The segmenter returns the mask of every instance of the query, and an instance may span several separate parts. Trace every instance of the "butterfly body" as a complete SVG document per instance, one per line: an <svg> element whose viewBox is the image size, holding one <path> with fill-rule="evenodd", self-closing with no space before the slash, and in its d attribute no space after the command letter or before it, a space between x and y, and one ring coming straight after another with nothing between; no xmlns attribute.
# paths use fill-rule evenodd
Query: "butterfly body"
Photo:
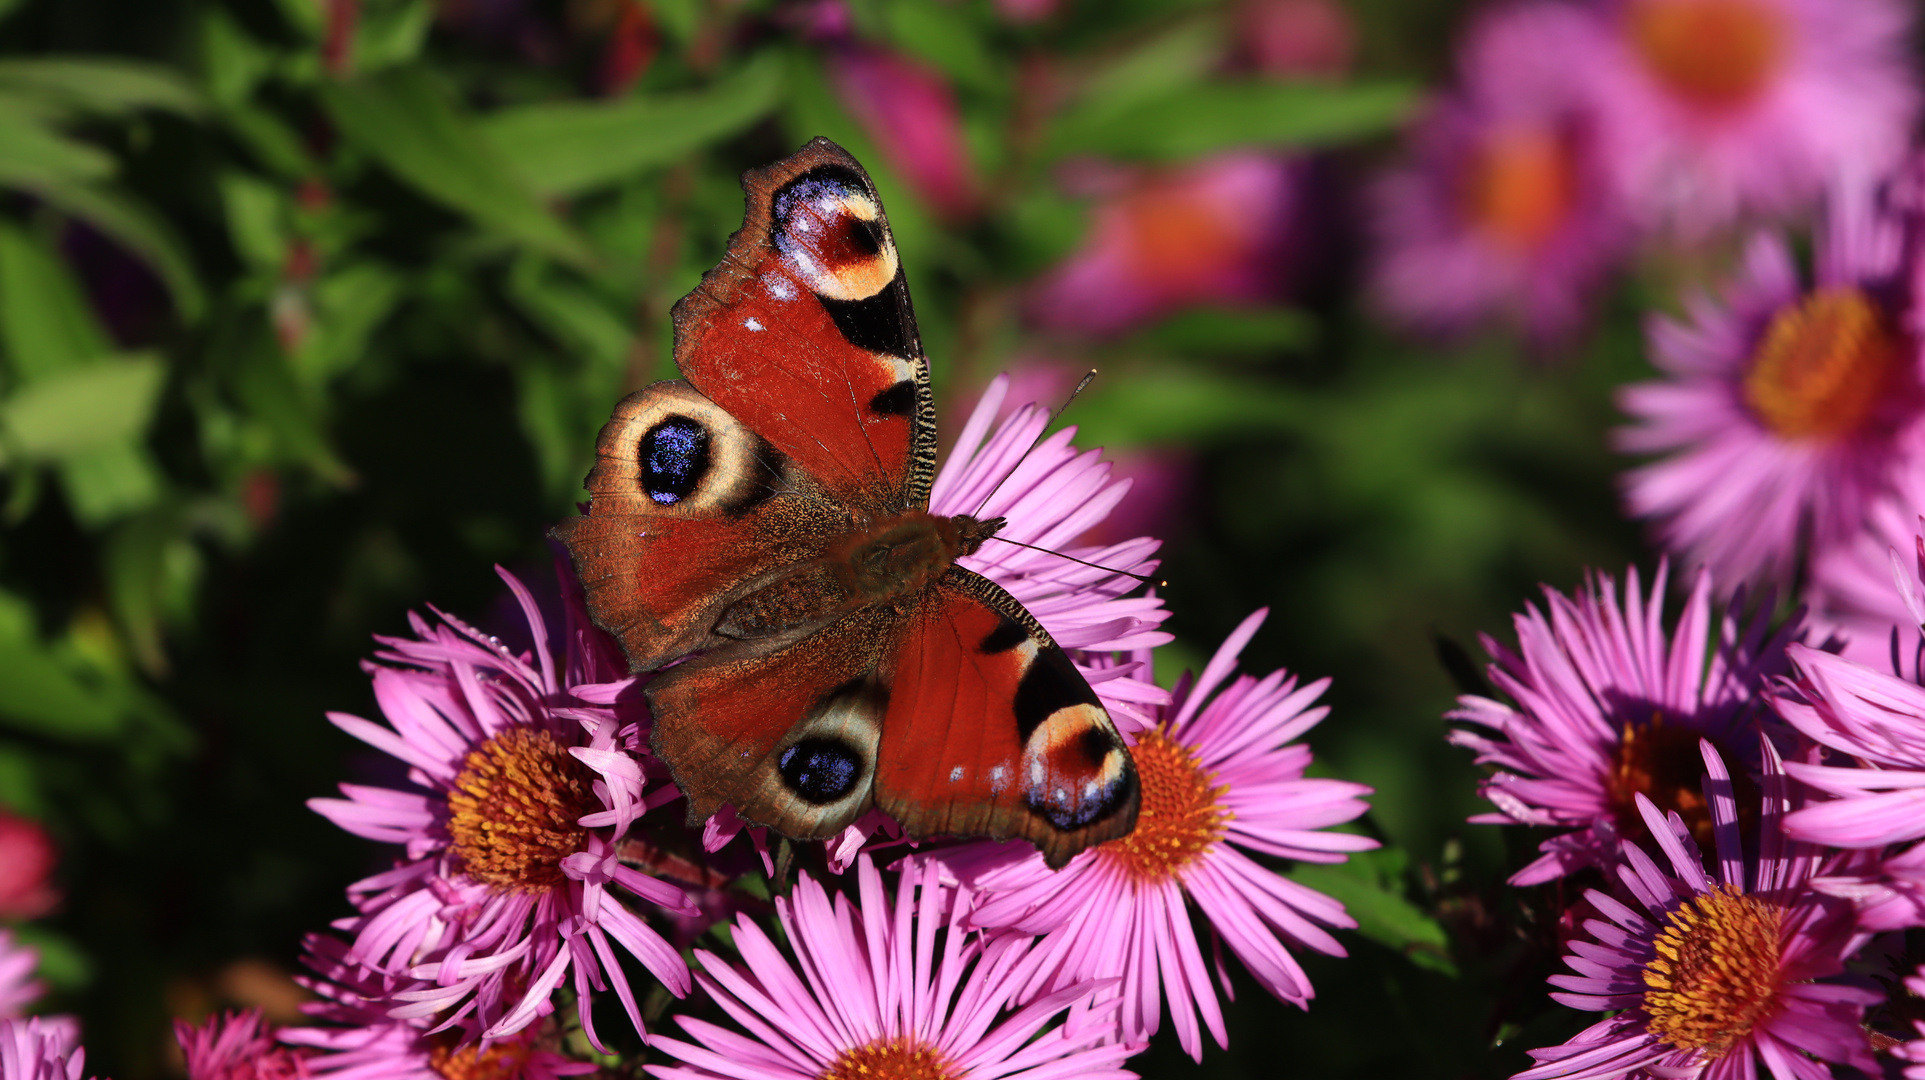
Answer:
<svg viewBox="0 0 1925 1080"><path fill-rule="evenodd" d="M795 156L744 177L749 210L724 259L674 311L681 380L653 384L622 401L599 438L588 514L560 526L597 623L617 637L635 670L656 672L645 687L655 720L650 742L701 819L728 803L745 819L801 839L831 836L877 805L915 835L1025 836L1057 864L1084 847L1131 831L1140 797L1129 753L1092 690L1040 624L1000 586L958 564L995 535L1003 520L930 513L936 438L927 367L888 224L867 173L837 146L819 138Z"/></svg>

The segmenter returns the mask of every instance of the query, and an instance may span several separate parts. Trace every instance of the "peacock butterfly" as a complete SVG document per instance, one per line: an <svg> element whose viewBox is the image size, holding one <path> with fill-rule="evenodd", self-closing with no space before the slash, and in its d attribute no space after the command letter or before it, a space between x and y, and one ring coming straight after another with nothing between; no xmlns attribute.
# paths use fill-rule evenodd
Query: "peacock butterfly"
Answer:
<svg viewBox="0 0 1925 1080"><path fill-rule="evenodd" d="M674 357L684 379L650 385L622 400L599 435L587 514L559 526L596 623L619 641L634 671L655 673L644 688L654 717L651 746L687 797L692 824L730 803L742 818L798 839L831 837L876 805L914 836L1024 837L1054 864L1133 829L1141 795L1129 751L1089 685L1037 620L995 582L955 564L994 535L1003 521L928 513L937 450L932 392L904 275L878 193L864 169L838 145L818 137L793 156L744 176L747 212L724 257L673 310Z"/></svg>

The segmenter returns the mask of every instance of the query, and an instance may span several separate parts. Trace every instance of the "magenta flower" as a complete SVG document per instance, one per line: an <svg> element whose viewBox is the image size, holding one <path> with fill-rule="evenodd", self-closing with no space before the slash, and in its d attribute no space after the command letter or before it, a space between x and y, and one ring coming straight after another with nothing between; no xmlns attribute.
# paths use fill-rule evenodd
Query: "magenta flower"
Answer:
<svg viewBox="0 0 1925 1080"><path fill-rule="evenodd" d="M1827 875L1818 887L1856 901L1862 926L1879 931L1925 924L1925 848L1917 845L1888 855L1877 849L1925 838L1925 688L1845 658L1798 645L1790 651L1798 673L1773 699L1779 715L1806 736L1855 766L1792 761L1786 768L1792 777L1831 797L1798 810L1785 821L1785 832L1796 839L1848 849L1869 849L1870 862Z"/></svg>
<svg viewBox="0 0 1925 1080"><path fill-rule="evenodd" d="M1725 589L1750 581L1788 582L1802 541L1817 549L1841 542L1857 530L1872 502L1889 488L1902 449L1921 416L1918 343L1909 328L1914 305L1905 272L1901 222L1854 193L1839 191L1819 244L1815 287L1802 285L1789 245L1774 235L1753 239L1741 272L1720 301L1701 296L1688 305L1686 319L1653 318L1647 332L1652 359L1666 377L1624 389L1619 402L1636 423L1616 435L1619 450L1664 456L1626 475L1626 502L1632 515L1655 520L1663 546L1683 558L1707 564Z"/></svg>
<svg viewBox="0 0 1925 1080"><path fill-rule="evenodd" d="M37 950L18 942L11 930L0 929L0 1020L22 1016L29 1006L45 992L45 985L35 978L39 957Z"/></svg>
<svg viewBox="0 0 1925 1080"><path fill-rule="evenodd" d="M24 920L37 918L53 910L61 898L51 879L58 860L58 850L44 828L34 821L0 810L0 920Z"/></svg>
<svg viewBox="0 0 1925 1080"><path fill-rule="evenodd" d="M1198 1015L1220 1046L1228 1040L1205 955L1192 930L1187 904L1193 900L1213 929L1265 988L1284 1000L1303 1007L1315 993L1290 951L1292 944L1341 957L1344 948L1320 926L1353 927L1341 903L1282 877L1252 858L1253 854L1329 864L1378 845L1366 836L1323 831L1364 814L1368 786L1305 776L1310 749L1293 741L1324 718L1328 707L1313 706L1329 680L1303 685L1279 670L1260 680L1244 675L1225 685L1238 656L1267 614L1260 609L1233 632L1195 681L1180 685L1171 706L1156 711L1148 727L1134 733L1132 752L1143 789L1142 806L1134 833L1075 856L1061 871L1049 871L1039 854L1013 845L978 842L936 855L961 880L982 891L970 925L1045 936L1038 948L1042 962L1023 990L1025 998L1095 980L1120 978L1122 1038L1144 1041L1160 1027L1160 998L1166 1000L1181 1044L1194 1058L1202 1053Z"/></svg>
<svg viewBox="0 0 1925 1080"><path fill-rule="evenodd" d="M1600 17L1608 33L1591 72L1603 154L1624 200L1643 221L1695 238L1745 212L1786 213L1808 203L1834 178L1869 178L1896 164L1907 148L1919 99L1909 57L1910 7L1901 0L1604 0Z"/></svg>
<svg viewBox="0 0 1925 1080"><path fill-rule="evenodd" d="M348 946L331 937L310 936L304 960L316 976L299 980L321 999L302 1007L317 1026L281 1029L278 1039L298 1049L300 1063L314 1080L552 1080L596 1072L596 1065L559 1054L553 1021L535 1023L507 1037L475 1043L472 1031L429 1033L425 1021L397 1019L389 1015L396 990L409 984L349 960Z"/></svg>
<svg viewBox="0 0 1925 1080"><path fill-rule="evenodd" d="M1882 670L1902 670L1908 660L1917 676L1919 629L1925 622L1925 593L1919 578L1925 571L1925 520L1925 461L1919 457L1919 448L1906 447L1903 460L1894 468L1893 490L1872 503L1860 528L1845 539L1811 553L1806 597L1816 629L1842 640L1841 654Z"/></svg>
<svg viewBox="0 0 1925 1080"><path fill-rule="evenodd" d="M1925 1080L1925 1021L1914 1021L1914 1026L1922 1037L1899 1044L1889 1051L1893 1056L1910 1064L1902 1072L1908 1080ZM1904 981L1904 985L1911 994L1920 997L1925 997L1925 968Z"/></svg>
<svg viewBox="0 0 1925 1080"><path fill-rule="evenodd" d="M184 1056L188 1080L308 1080L309 1075L304 1052L278 1044L273 1026L267 1023L259 1009L214 1016L198 1027L177 1018L174 1023L175 1034Z"/></svg>
<svg viewBox="0 0 1925 1080"><path fill-rule="evenodd" d="M78 1026L71 1019L34 1017L22 1020L0 1020L0 1080L81 1080L84 1069L84 1051L79 1045Z"/></svg>
<svg viewBox="0 0 1925 1080"><path fill-rule="evenodd" d="M1706 873L1699 846L1682 819L1638 795L1637 809L1670 868L1655 862L1640 846L1626 840L1616 873L1632 904L1591 889L1586 897L1604 917L1584 922L1587 938L1573 940L1565 960L1574 973L1552 977L1553 999L1578 1010L1615 1012L1562 1045L1530 1052L1538 1064L1513 1080L1597 1080L1627 1076L1717 1080L1751 1080L1762 1066L1779 1080L1824 1080L1832 1074L1823 1062L1836 1062L1879 1073L1860 1026L1864 1007L1882 999L1876 991L1816 981L1838 975L1855 944L1850 906L1810 887L1821 861L1814 851L1785 837L1777 827L1793 801L1775 753L1767 742L1758 852L1748 868L1738 822L1738 795L1721 758L1707 741L1700 746L1708 773L1703 790L1714 820L1715 872Z"/></svg>
<svg viewBox="0 0 1925 1080"><path fill-rule="evenodd" d="M945 1080L1052 1080L1069 1077L1134 1078L1121 1064L1141 1047L1114 1041L1113 1006L1085 1006L1095 986L1079 983L1010 1011L1009 1002L1035 963L1030 939L1019 936L974 937L961 923L971 898L967 892L942 888L936 867L909 863L892 900L872 862L864 856L856 869L860 903L829 895L813 878L803 874L791 896L777 901L778 918L797 959L793 965L753 921L738 919L733 938L747 968L735 967L705 951L698 951L701 987L747 1034L684 1015L677 1020L694 1042L657 1035L652 1046L685 1065L648 1065L649 1073L664 1080L854 1080L879 1077L939 1077ZM1050 1023L1067 1009L1067 1020L1052 1028Z"/></svg>
<svg viewBox="0 0 1925 1080"><path fill-rule="evenodd" d="M1474 24L1459 53L1460 90L1430 107L1411 134L1414 162L1384 178L1375 193L1380 254L1374 272L1374 291L1388 313L1419 331L1455 333L1494 317L1510 323L1541 344L1568 335L1584 320L1589 299L1623 254L1627 232L1597 155L1582 70L1600 32L1593 18L1572 6L1519 4L1498 8Z"/></svg>
<svg viewBox="0 0 1925 1080"><path fill-rule="evenodd" d="M490 1040L513 1034L550 1011L552 993L572 974L583 1028L595 1039L590 1010L594 991L612 989L639 1032L642 1027L634 993L610 945L620 945L678 996L689 988L687 966L659 933L621 899L621 891L673 913L695 914L682 891L620 863L617 840L650 804L675 796L671 787L645 795L636 749L647 717L641 696L628 677L609 682L611 659L601 646L584 647L593 634L576 596L569 595L564 662L558 664L534 599L504 570L502 576L522 605L534 644L534 656L520 656L445 614L439 626L414 616L415 639L391 638L371 669L376 697L390 726L332 713L336 726L407 763L415 791L342 784L343 799L315 799L309 805L348 831L374 840L405 845L405 858L392 869L349 887L361 915L340 925L355 937L349 960L423 983L394 994L394 1016L405 1020L447 1013L443 1026L476 1017Z"/></svg>
<svg viewBox="0 0 1925 1080"><path fill-rule="evenodd" d="M972 216L979 203L978 183L963 132L961 116L951 89L940 73L910 58L869 46L851 43L838 47L827 62L830 81L845 109L858 120L886 162L937 215L953 220Z"/></svg>
<svg viewBox="0 0 1925 1080"><path fill-rule="evenodd" d="M1701 569L1673 632L1667 637L1662 612L1669 567L1662 562L1647 597L1635 566L1628 569L1622 603L1612 578L1596 573L1570 598L1544 587L1548 617L1533 604L1513 619L1518 639L1516 652L1485 636L1490 678L1512 703L1467 694L1447 716L1479 726L1450 732L1450 742L1475 750L1478 763L1496 768L1480 792L1498 811L1471 819L1479 823L1545 826L1565 830L1541 843L1542 856L1509 879L1515 885L1533 885L1614 859L1622 839L1641 835L1640 797L1682 816L1702 843L1712 837L1711 811L1700 796L1699 741L1708 738L1725 752L1752 757L1753 725L1763 711L1759 692L1771 676L1785 669L1785 644L1802 632L1797 617L1768 635L1769 605L1741 631L1732 613L1713 619L1711 576Z"/></svg>
<svg viewBox="0 0 1925 1080"><path fill-rule="evenodd" d="M1253 152L1233 152L1169 168L1129 170L1098 168L1085 186L1099 189L1091 229L1082 249L1039 281L1028 302L1029 316L1041 327L1095 335L1115 335L1193 305L1256 305L1276 301L1288 280L1305 163Z"/></svg>

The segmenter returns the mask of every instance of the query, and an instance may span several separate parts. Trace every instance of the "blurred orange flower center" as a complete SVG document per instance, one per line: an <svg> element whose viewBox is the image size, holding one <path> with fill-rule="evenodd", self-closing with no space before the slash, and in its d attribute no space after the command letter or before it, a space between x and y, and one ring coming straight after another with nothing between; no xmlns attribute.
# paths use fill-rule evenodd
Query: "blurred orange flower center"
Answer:
<svg viewBox="0 0 1925 1080"><path fill-rule="evenodd" d="M1202 197L1186 185L1167 183L1150 185L1121 200L1117 208L1125 241L1126 258L1136 277L1175 286L1190 285L1240 256L1246 245L1244 230L1231 209Z"/></svg>
<svg viewBox="0 0 1925 1080"><path fill-rule="evenodd" d="M563 882L562 859L584 848L588 832L576 822L599 807L592 793L590 771L570 754L550 732L528 728L511 728L489 739L468 754L448 798L452 850L469 876L487 884L524 891L543 891Z"/></svg>
<svg viewBox="0 0 1925 1080"><path fill-rule="evenodd" d="M1695 104L1710 107L1738 106L1752 99L1777 72L1787 38L1779 13L1760 0L1637 0L1628 9L1633 43L1651 72L1672 91Z"/></svg>
<svg viewBox="0 0 1925 1080"><path fill-rule="evenodd" d="M1497 130L1475 152L1466 191L1466 216L1505 245L1528 252L1544 244L1567 217L1575 197L1575 179L1570 147L1556 131L1533 127Z"/></svg>
<svg viewBox="0 0 1925 1080"><path fill-rule="evenodd" d="M1661 712L1654 712L1649 724L1624 723L1615 765L1607 780L1608 797L1621 835L1634 837L1648 834L1643 821L1636 808L1634 796L1643 793L1659 810L1678 813L1696 841L1707 848L1713 843L1713 822L1702 789L1705 767L1699 744L1702 733L1691 728L1667 725ZM1759 796L1754 783L1740 771L1732 777L1741 826L1755 819Z"/></svg>
<svg viewBox="0 0 1925 1080"><path fill-rule="evenodd" d="M961 1074L941 1052L911 1038L898 1037L874 1042L859 1048L844 1050L820 1075L820 1080L957 1080Z"/></svg>
<svg viewBox="0 0 1925 1080"><path fill-rule="evenodd" d="M1902 342L1877 303L1856 288L1837 287L1817 290L1797 305L1786 307L1774 316L1761 340L1743 384L1743 398L1755 415L1776 434L1788 438L1836 438L1855 433L1879 400L1899 366Z"/></svg>
<svg viewBox="0 0 1925 1080"><path fill-rule="evenodd" d="M1669 913L1654 943L1656 955L1644 966L1643 1008L1647 1016L1647 1030L1662 1041L1681 1049L1703 1051L1708 1058L1721 1057L1774 1011L1779 985L1783 908L1741 893L1728 884L1694 898Z"/></svg>
<svg viewBox="0 0 1925 1080"><path fill-rule="evenodd" d="M1103 844L1099 850L1124 868L1133 880L1155 884L1173 878L1223 837L1234 814L1221 803L1228 786L1215 784L1215 773L1203 769L1196 751L1173 740L1162 727L1146 731L1131 749L1141 788L1140 813L1132 834Z"/></svg>
<svg viewBox="0 0 1925 1080"><path fill-rule="evenodd" d="M523 1075L533 1045L524 1039L507 1042L496 1043L484 1049L472 1044L457 1048L439 1045L431 1050L429 1062L432 1069L446 1080L516 1080Z"/></svg>

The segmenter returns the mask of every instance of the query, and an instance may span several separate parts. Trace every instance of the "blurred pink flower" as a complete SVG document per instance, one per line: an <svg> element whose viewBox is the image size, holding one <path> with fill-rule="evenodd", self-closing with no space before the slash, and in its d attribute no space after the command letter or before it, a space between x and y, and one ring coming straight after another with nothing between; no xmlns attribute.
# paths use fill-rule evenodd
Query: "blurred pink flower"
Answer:
<svg viewBox="0 0 1925 1080"><path fill-rule="evenodd" d="M20 1017L45 991L45 985L35 978L39 957L37 950L19 943L11 930L0 929L0 1020Z"/></svg>
<svg viewBox="0 0 1925 1080"><path fill-rule="evenodd" d="M80 1047L78 1025L68 1017L50 1018L35 1017L21 1020L0 1020L0 1080L80 1080L84 1072L84 1050Z"/></svg>
<svg viewBox="0 0 1925 1080"><path fill-rule="evenodd" d="M1793 803L1775 754L1766 746L1759 840L1751 856L1738 828L1739 796L1719 755L1704 742L1704 798L1713 811L1715 850L1714 873L1705 871L1701 846L1676 814L1666 814L1640 795L1636 807L1669 868L1626 840L1615 874L1632 904L1591 889L1585 896L1603 917L1584 922L1587 937L1573 940L1565 960L1573 974L1552 976L1553 999L1580 1011L1614 1013L1558 1047L1530 1051L1538 1065L1512 1080L1604 1080L1617 1077L1664 1077L1673 1080L1751 1080L1765 1071L1779 1080L1821 1080L1832 1075L1825 1062L1843 1063L1879 1075L1860 1024L1865 1006L1883 999L1879 992L1821 980L1844 974L1844 962L1856 946L1849 906L1812 889L1812 874L1822 866L1818 853L1781 835L1777 826Z"/></svg>
<svg viewBox="0 0 1925 1080"><path fill-rule="evenodd" d="M36 822L0 810L0 920L28 920L48 914L57 904L61 896L51 880L58 861L58 851L46 830Z"/></svg>
<svg viewBox="0 0 1925 1080"><path fill-rule="evenodd" d="M1089 185L1102 189L1084 247L1038 282L1025 307L1040 327L1099 335L1117 334L1189 306L1257 305L1278 300L1287 281L1304 164L1256 152L1233 152L1168 168L1098 169Z"/></svg>
<svg viewBox="0 0 1925 1080"><path fill-rule="evenodd" d="M1228 637L1199 677L1180 684L1171 706L1154 714L1151 727L1129 733L1144 796L1134 833L1078 854L1061 871L1050 871L1039 854L1015 845L978 842L932 855L981 896L969 923L995 931L1045 935L1037 951L1044 958L1018 1000L1093 980L1120 979L1122 1039L1146 1040L1157 1031L1166 1001L1183 1050L1200 1059L1204 1027L1220 1046L1228 1044L1223 1015L1188 911L1191 901L1261 985L1284 1001L1305 1007L1315 992L1290 950L1292 946L1343 957L1343 947L1321 926L1354 927L1340 902L1282 877L1252 858L1251 854L1319 863L1342 862L1349 853L1377 847L1370 837L1325 830L1363 815L1368 786L1304 775L1312 760L1308 747L1296 741L1329 712L1313 704L1329 684L1325 679L1302 686L1284 672L1230 679L1238 656L1268 612L1259 610Z"/></svg>
<svg viewBox="0 0 1925 1080"><path fill-rule="evenodd" d="M1749 582L1787 583L1793 574L1802 543L1820 551L1859 532L1871 504L1894 485L1896 470L1925 418L1912 282L1907 280L1904 223L1858 188L1839 188L1817 243L1816 283L1803 284L1789 243L1774 234L1753 238L1740 273L1718 300L1701 294L1688 302L1684 319L1654 317L1646 327L1651 359L1665 377L1622 389L1619 403L1635 422L1615 435L1619 450L1664 456L1626 474L1625 499L1632 515L1653 520L1662 545L1682 559L1707 564L1724 590Z"/></svg>
<svg viewBox="0 0 1925 1080"><path fill-rule="evenodd" d="M565 651L559 665L536 602L516 578L499 572L523 607L534 655L519 655L446 614L438 626L412 615L416 638L388 638L369 671L388 727L343 714L330 714L337 727L410 765L411 791L343 784L344 799L312 799L311 807L353 834L407 848L397 867L349 886L360 916L338 924L355 937L349 960L421 982L395 992L391 1013L399 1020L446 1014L446 1024L475 1017L490 1040L518 1032L552 1010L551 996L571 972L584 1032L599 1046L590 1014L594 991L612 988L638 1032L643 1029L636 996L611 947L618 944L676 995L687 992L689 975L681 958L643 917L619 900L615 888L675 913L695 914L682 891L620 863L616 841L651 804L675 796L668 786L646 795L637 752L647 714L633 679L610 670L613 661L573 590L566 594Z"/></svg>
<svg viewBox="0 0 1925 1080"><path fill-rule="evenodd" d="M1373 274L1375 293L1388 314L1418 331L1456 333L1493 317L1511 323L1539 344L1554 342L1580 326L1600 283L1622 258L1627 238L1595 145L1582 71L1598 31L1594 22L1575 7L1540 4L1500 7L1471 26L1459 51L1460 88L1454 95L1433 103L1411 133L1414 162L1384 178L1375 191L1379 253Z"/></svg>
<svg viewBox="0 0 1925 1080"><path fill-rule="evenodd" d="M1245 0L1233 9L1234 38L1232 45L1238 65L1271 77L1337 77L1349 71L1356 48L1356 29L1350 13L1338 0Z"/></svg>
<svg viewBox="0 0 1925 1080"><path fill-rule="evenodd" d="M1135 1080L1121 1063L1142 1046L1115 1041L1114 1007L1085 1005L1095 986L1080 983L1011 1011L1007 1006L1036 961L1031 939L1020 935L975 937L961 924L971 898L939 884L936 868L909 863L892 898L866 855L856 867L859 904L829 893L805 873L790 896L776 900L781 927L797 961L793 965L754 921L739 919L732 938L747 967L741 969L699 949L700 986L747 1034L689 1016L676 1018L693 1042L657 1034L651 1048L687 1064L646 1066L649 1073L664 1080L805 1080L908 1077L959 1080L1057 1080L1070 1077Z"/></svg>
<svg viewBox="0 0 1925 1080"><path fill-rule="evenodd" d="M266 1022L259 1009L212 1016L198 1027L176 1018L173 1029L184 1056L188 1080L309 1080L304 1052L278 1044L274 1026Z"/></svg>
<svg viewBox="0 0 1925 1080"><path fill-rule="evenodd" d="M1907 148L1919 101L1910 55L1911 6L1901 0L1604 0L1598 12L1609 34L1592 73L1603 153L1625 202L1639 219L1691 239L1746 212L1785 213L1811 201L1835 178L1866 181L1896 164Z"/></svg>
<svg viewBox="0 0 1925 1080"><path fill-rule="evenodd" d="M828 60L829 79L845 109L856 118L892 170L938 215L953 221L971 216L979 205L978 183L963 133L961 118L952 89L938 72L910 58L867 45L848 43L836 47Z"/></svg>
<svg viewBox="0 0 1925 1080"><path fill-rule="evenodd" d="M1616 858L1621 839L1637 837L1642 824L1637 799L1654 799L1665 812L1680 813L1701 842L1711 839L1711 812L1700 795L1702 738L1750 759L1756 721L1764 714L1763 689L1772 676L1786 670L1785 645L1802 633L1796 617L1768 637L1770 604L1742 629L1731 611L1714 618L1710 575L1700 569L1674 630L1667 635L1663 610L1669 566L1662 563L1647 596L1634 565L1628 570L1622 600L1610 576L1593 573L1571 598L1545 587L1548 618L1532 605L1514 619L1518 645L1515 652L1486 636L1490 678L1512 704L1466 694L1446 717L1479 726L1451 731L1450 742L1475 750L1478 764L1495 768L1480 792L1498 811L1471 818L1478 823L1544 826L1562 831L1539 844L1544 855L1510 877L1513 885L1535 885Z"/></svg>
<svg viewBox="0 0 1925 1080"><path fill-rule="evenodd" d="M1925 590L1920 587L1920 575L1925 572L1925 520L1925 446L1906 446L1903 460L1894 470L1893 490L1873 502L1860 528L1841 541L1812 551L1806 597L1815 627L1842 640L1841 654L1878 669L1904 674L1908 660L1913 678L1918 676L1920 629L1925 622Z"/></svg>

